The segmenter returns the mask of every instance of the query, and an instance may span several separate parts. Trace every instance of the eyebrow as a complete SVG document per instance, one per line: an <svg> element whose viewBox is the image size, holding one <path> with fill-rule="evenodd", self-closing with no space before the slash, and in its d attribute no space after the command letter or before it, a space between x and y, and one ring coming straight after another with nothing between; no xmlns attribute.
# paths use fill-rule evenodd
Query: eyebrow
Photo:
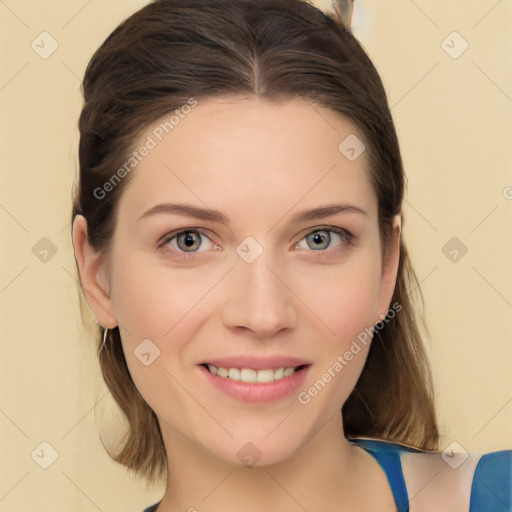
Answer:
<svg viewBox="0 0 512 512"><path fill-rule="evenodd" d="M154 206L144 213L138 220L160 214L177 214L227 225L229 224L229 217L221 211L217 210L199 207L188 204L165 203ZM368 217L368 213L364 210L354 205L348 204L339 204L337 203L306 210L295 215L291 221L298 223L327 217L341 213L357 213Z"/></svg>

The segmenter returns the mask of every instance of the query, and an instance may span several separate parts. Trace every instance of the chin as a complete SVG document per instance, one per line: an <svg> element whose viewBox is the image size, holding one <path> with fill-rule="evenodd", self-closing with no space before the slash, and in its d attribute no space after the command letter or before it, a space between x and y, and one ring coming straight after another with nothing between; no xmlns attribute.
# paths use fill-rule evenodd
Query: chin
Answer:
<svg viewBox="0 0 512 512"><path fill-rule="evenodd" d="M276 435L274 441L269 438L265 438L266 434L257 436L236 436L224 443L220 443L217 438L214 445L209 444L208 449L222 459L231 464L248 467L262 467L277 464L285 461L294 455L305 442L299 439L292 439L288 436L284 439Z"/></svg>

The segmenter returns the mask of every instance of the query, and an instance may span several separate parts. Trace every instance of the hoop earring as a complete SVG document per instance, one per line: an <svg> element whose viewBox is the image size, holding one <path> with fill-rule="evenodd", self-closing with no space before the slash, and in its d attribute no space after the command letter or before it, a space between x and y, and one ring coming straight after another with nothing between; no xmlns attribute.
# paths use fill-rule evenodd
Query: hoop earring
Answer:
<svg viewBox="0 0 512 512"><path fill-rule="evenodd" d="M105 346L106 341L107 337L107 334L109 329L106 326L104 329L103 340L102 345L100 347L99 352L101 352Z"/></svg>

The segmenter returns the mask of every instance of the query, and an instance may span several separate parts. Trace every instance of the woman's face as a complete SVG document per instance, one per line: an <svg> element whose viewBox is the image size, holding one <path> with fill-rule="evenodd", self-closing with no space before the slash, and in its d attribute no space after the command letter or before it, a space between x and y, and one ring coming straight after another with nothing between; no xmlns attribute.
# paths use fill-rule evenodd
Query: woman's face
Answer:
<svg viewBox="0 0 512 512"><path fill-rule="evenodd" d="M100 320L108 310L119 324L126 361L137 388L158 417L167 446L188 444L237 463L251 457L263 464L286 459L314 436L333 415L338 413L359 377L370 345L357 341L388 311L395 282L399 251L393 251L389 265L382 265L376 199L367 175L367 155L354 137L362 138L352 123L329 111L299 100L280 103L231 99L199 103L167 133L158 122L144 133L135 147L147 146L120 201L110 263L109 293L90 302ZM209 364L218 368L216 376L205 367Z"/></svg>

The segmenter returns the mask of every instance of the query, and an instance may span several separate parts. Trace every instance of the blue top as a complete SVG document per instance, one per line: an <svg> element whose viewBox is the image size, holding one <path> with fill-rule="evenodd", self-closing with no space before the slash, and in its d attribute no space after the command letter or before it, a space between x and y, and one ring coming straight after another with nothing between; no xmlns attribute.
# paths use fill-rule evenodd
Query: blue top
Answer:
<svg viewBox="0 0 512 512"><path fill-rule="evenodd" d="M512 512L512 450L503 450L482 455L479 460L474 473L471 488L470 505L469 512ZM423 452L420 450L395 443L377 440L363 439L351 439L350 441L360 446L373 456L386 474L395 502L398 512L409 512L409 498L402 469L401 458L401 452ZM156 512L159 502L147 508L142 512Z"/></svg>

